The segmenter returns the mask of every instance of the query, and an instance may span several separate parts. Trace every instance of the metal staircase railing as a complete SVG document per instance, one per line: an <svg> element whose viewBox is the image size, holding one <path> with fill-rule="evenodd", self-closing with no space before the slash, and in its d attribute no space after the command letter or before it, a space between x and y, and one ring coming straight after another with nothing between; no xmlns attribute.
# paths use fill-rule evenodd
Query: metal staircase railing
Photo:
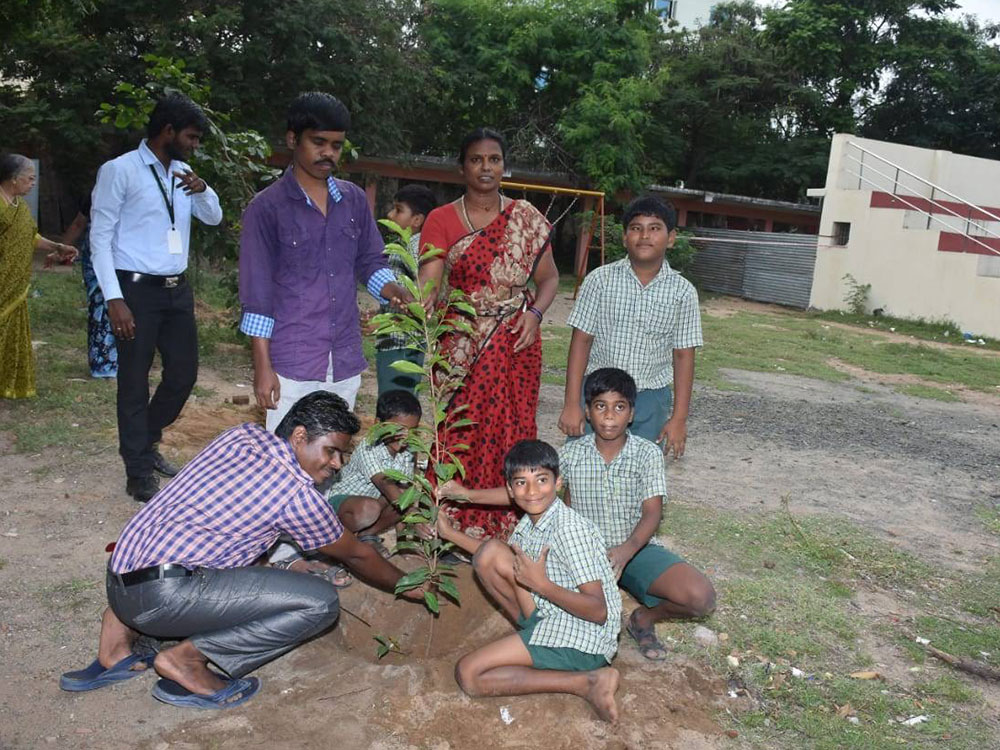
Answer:
<svg viewBox="0 0 1000 750"><path fill-rule="evenodd" d="M845 171L858 179L858 190L866 183L876 190L884 190L911 209L927 216L927 229L931 228L932 222L937 222L953 232L956 228L930 211L914 203L898 192L901 187L900 176L905 175L930 188L930 197L916 195L912 196L929 202L932 207L961 220L965 222L965 230L958 232L968 240L984 248L993 254L1000 255L1000 251L970 233L974 225L979 232L1000 241L1000 232L995 231L972 218L974 212L1000 223L1000 217L984 208L970 202L862 146L849 140L846 145L860 152L860 158L849 151L845 151L845 158L858 164L860 170L854 171L845 165ZM936 192L952 198L954 203L960 203L968 210L965 216L935 199ZM892 182L892 190L887 190L884 186L865 176L866 171L872 172ZM871 161L865 162L866 154L877 164L895 171L894 175L884 172L872 165Z"/></svg>

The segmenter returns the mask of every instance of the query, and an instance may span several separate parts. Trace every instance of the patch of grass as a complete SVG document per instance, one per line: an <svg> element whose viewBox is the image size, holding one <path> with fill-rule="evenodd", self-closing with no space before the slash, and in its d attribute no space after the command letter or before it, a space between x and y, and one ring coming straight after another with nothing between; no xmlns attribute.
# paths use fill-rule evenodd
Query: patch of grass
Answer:
<svg viewBox="0 0 1000 750"><path fill-rule="evenodd" d="M6 559L0 558L0 570L4 569L7 563Z"/></svg>
<svg viewBox="0 0 1000 750"><path fill-rule="evenodd" d="M1000 627L984 623L972 624L930 615L916 617L914 630L919 636L930 640L932 646L959 658L975 660L994 667L1000 666Z"/></svg>
<svg viewBox="0 0 1000 750"><path fill-rule="evenodd" d="M994 618L1000 615L1000 556L994 556L984 562L977 574L967 574L955 577L940 593L941 600L951 603L965 612L979 617Z"/></svg>
<svg viewBox="0 0 1000 750"><path fill-rule="evenodd" d="M733 512L721 513L671 502L666 506L662 531L696 549L703 561L727 561L759 576L771 569L779 574L813 574L824 577L830 593L842 598L853 582L862 581L868 584L917 586L934 572L932 568L913 556L849 522L824 516L798 517L789 512L744 514Z"/></svg>
<svg viewBox="0 0 1000 750"><path fill-rule="evenodd" d="M943 699L955 703L968 703L977 702L980 698L980 694L952 675L944 674L934 679L916 684L913 688L914 692L927 696Z"/></svg>
<svg viewBox="0 0 1000 750"><path fill-rule="evenodd" d="M544 368L548 370L560 370L565 371L572 332L572 328L568 326L546 326L541 329Z"/></svg>
<svg viewBox="0 0 1000 750"><path fill-rule="evenodd" d="M805 314L814 319L834 321L863 328L896 333L930 341L953 344L962 344L963 333L957 324L947 319L927 319L923 318L909 319L887 316L855 315L846 311L813 311ZM984 338L985 344L981 347L1000 351L1000 340Z"/></svg>
<svg viewBox="0 0 1000 750"><path fill-rule="evenodd" d="M994 392L1000 381L1000 358L984 357L960 348L934 349L918 344L889 342L877 337L833 328L811 314L786 313L771 315L751 313L738 313L728 317L703 316L703 323L706 346L698 356L696 378L702 383L717 385L726 380L719 370L726 368L791 374L831 381L842 381L850 377L829 363L834 359L877 373L915 375L927 380L946 384L957 383L976 390Z"/></svg>
<svg viewBox="0 0 1000 750"><path fill-rule="evenodd" d="M991 533L996 535L1000 535L1000 503L988 506L978 506L975 511L984 528Z"/></svg>
<svg viewBox="0 0 1000 750"><path fill-rule="evenodd" d="M15 435L15 449L24 453L36 453L48 448L84 445L83 451L103 450L117 443L115 381L90 377L87 359L87 310L79 267L74 267L69 273L41 271L34 276L32 286L38 294L29 301L33 341L40 342L36 349L37 398L8 401L0 428ZM226 293L219 275L203 271L200 276L197 306L199 323L199 344L201 365L240 377L251 367L247 339L234 327L229 310L214 307L209 303L223 298ZM208 302L200 296L204 291L208 296Z"/></svg>
<svg viewBox="0 0 1000 750"><path fill-rule="evenodd" d="M946 741L951 748L979 748L992 736L992 730L984 720L971 718L959 708L940 703L929 708L913 696L885 687L881 682L856 680L844 677L820 680L790 679L766 698L760 708L736 719L747 739L759 742L761 747L806 748L817 750L842 750L846 748L938 748ZM848 705L859 723L854 724L838 714L837 708ZM926 715L929 721L910 727L901 722L918 715Z"/></svg>
<svg viewBox="0 0 1000 750"><path fill-rule="evenodd" d="M900 393L906 395L945 402L955 402L961 400L952 391L922 384L906 384L897 386L895 390Z"/></svg>
<svg viewBox="0 0 1000 750"><path fill-rule="evenodd" d="M794 516L787 510L765 514L725 512L675 503L668 504L662 529L695 565L713 567L712 576L718 592L718 609L706 624L725 638L720 648L707 651L693 644L691 623L660 624L660 636L671 638L679 651L708 661L719 675L726 675L732 685L743 685L755 699L752 711L731 713L729 723L752 748L836 748L927 747L974 748L988 744L993 730L980 712L976 692L948 674L910 688L887 681L850 679L851 672L874 668L874 661L861 645L862 632L891 644L901 638L896 626L875 624L849 602L856 588L918 589L924 593L911 595L930 608L937 607L922 584L941 572L851 523L819 516ZM900 722L917 715L928 715L928 722L910 727ZM841 708L858 721L855 725L837 711ZM731 654L740 660L735 668L726 659ZM792 666L804 672L799 678L791 674ZM965 643L967 650L984 642ZM937 618L942 629L949 621Z"/></svg>

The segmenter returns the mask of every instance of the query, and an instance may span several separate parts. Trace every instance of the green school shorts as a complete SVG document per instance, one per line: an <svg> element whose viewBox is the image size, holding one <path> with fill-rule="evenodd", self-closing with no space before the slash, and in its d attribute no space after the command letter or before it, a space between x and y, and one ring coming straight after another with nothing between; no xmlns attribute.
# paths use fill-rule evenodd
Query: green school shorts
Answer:
<svg viewBox="0 0 1000 750"><path fill-rule="evenodd" d="M620 586L625 589L642 604L647 607L655 607L665 600L647 593L649 588L662 573L675 564L684 562L683 558L662 546L653 544L647 544L631 559L624 569L619 582Z"/></svg>
<svg viewBox="0 0 1000 750"><path fill-rule="evenodd" d="M520 630L519 634L531 657L533 668L543 670L576 671L590 671L608 666L609 662L603 655L583 652L573 648L530 645L529 641L534 629L541 620L536 609L529 617L520 617L516 623Z"/></svg>
<svg viewBox="0 0 1000 750"><path fill-rule="evenodd" d="M336 494L329 496L328 501L331 504L335 511L339 511L340 507L343 503L351 495L345 494Z"/></svg>

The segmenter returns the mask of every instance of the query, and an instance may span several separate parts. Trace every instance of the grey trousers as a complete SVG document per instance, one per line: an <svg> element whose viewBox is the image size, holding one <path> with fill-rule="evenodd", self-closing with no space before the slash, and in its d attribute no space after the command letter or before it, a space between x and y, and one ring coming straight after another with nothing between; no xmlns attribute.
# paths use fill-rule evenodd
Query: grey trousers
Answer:
<svg viewBox="0 0 1000 750"><path fill-rule="evenodd" d="M192 576L149 581L125 587L109 569L106 582L108 602L116 616L129 627L145 635L166 639L189 639L198 651L232 677L241 677L333 625L339 614L338 592L332 584L318 576L264 567L246 567L223 570L199 568Z"/></svg>

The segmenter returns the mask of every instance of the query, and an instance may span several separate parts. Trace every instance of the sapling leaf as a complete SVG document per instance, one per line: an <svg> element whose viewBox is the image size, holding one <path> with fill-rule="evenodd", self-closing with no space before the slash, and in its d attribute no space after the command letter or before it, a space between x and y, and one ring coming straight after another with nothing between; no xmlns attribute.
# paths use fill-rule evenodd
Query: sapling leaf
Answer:
<svg viewBox="0 0 1000 750"><path fill-rule="evenodd" d="M423 596L425 603L429 610L435 614L439 614L439 605L437 597L433 592L425 591Z"/></svg>
<svg viewBox="0 0 1000 750"><path fill-rule="evenodd" d="M460 595L458 590L453 581L447 578L442 578L437 581L437 586L440 592L448 596L457 603L460 603Z"/></svg>
<svg viewBox="0 0 1000 750"><path fill-rule="evenodd" d="M397 360L392 363L391 368L403 373L416 374L423 374L424 372L423 367L413 362L405 360Z"/></svg>
<svg viewBox="0 0 1000 750"><path fill-rule="evenodd" d="M420 494L416 486L411 485L401 494L396 503L397 507L401 510L405 510L415 503Z"/></svg>
<svg viewBox="0 0 1000 750"><path fill-rule="evenodd" d="M405 574L396 582L395 589L395 593L398 594L417 587L423 584L427 579L430 573L429 569L425 566Z"/></svg>

